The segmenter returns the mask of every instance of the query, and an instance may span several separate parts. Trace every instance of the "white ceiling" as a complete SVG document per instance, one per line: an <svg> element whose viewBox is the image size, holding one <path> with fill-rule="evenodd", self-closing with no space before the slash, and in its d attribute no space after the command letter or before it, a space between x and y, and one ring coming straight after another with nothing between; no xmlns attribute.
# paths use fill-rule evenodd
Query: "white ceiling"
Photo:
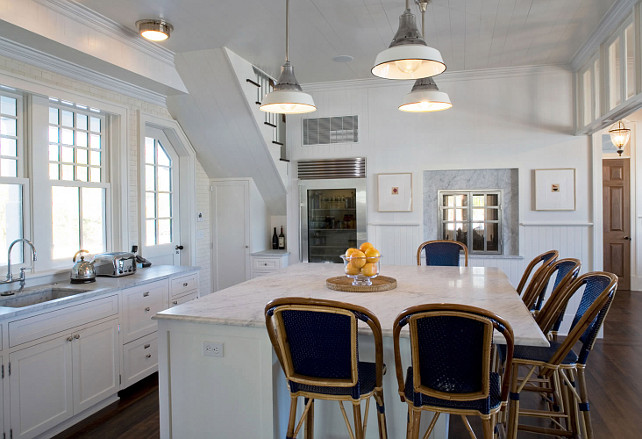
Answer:
<svg viewBox="0 0 642 439"><path fill-rule="evenodd" d="M569 64L572 57L596 28L616 0L431 0L426 16L427 43L441 51L449 71L457 71L545 64ZM284 59L285 45L285 0L75 0L90 9L132 30L139 19L163 17L175 27L170 39L160 44L176 53L226 46L255 65L276 76ZM406 4L401 0L290 0L290 56L299 82L308 83L352 79L371 78L370 69L377 53L388 46L398 26L398 19ZM339 63L332 60L339 55L352 55L354 60L348 63ZM420 15L414 1L409 0L420 27Z"/></svg>

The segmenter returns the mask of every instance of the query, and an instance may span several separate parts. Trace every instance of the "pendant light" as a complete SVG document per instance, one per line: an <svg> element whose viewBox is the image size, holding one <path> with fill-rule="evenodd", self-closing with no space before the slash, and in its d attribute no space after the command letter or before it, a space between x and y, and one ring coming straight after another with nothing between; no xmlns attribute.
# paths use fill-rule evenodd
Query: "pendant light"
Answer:
<svg viewBox="0 0 642 439"><path fill-rule="evenodd" d="M415 17L409 9L409 0L406 0L406 8L399 20L399 28L389 47L378 54L371 72L376 76L388 79L416 79L438 75L446 70L446 66L439 51L427 45L416 25Z"/></svg>
<svg viewBox="0 0 642 439"><path fill-rule="evenodd" d="M298 114L316 111L316 107L311 96L303 91L296 79L294 73L293 68L289 60L289 0L286 0L286 41L285 62L281 68L281 73L272 91L264 97L262 104L259 109L265 112L285 114Z"/></svg>
<svg viewBox="0 0 642 439"><path fill-rule="evenodd" d="M404 98L403 104L399 106L399 110L407 112L432 112L445 110L451 108L452 104L447 93L440 91L432 77L417 79L409 94ZM422 33L425 38L425 13L428 2L427 0L419 0L418 3L422 13Z"/></svg>
<svg viewBox="0 0 642 439"><path fill-rule="evenodd" d="M625 127L624 123L620 120L617 125L617 127L615 126L611 129L609 131L611 141L616 148L617 149L617 153L621 156L624 150L624 146L629 142L631 134L631 130Z"/></svg>

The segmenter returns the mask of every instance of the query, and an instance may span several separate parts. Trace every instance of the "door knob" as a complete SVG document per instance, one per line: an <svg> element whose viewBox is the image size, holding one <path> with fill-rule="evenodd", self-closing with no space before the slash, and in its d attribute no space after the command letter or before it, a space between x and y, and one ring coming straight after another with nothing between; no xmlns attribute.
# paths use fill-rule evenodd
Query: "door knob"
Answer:
<svg viewBox="0 0 642 439"><path fill-rule="evenodd" d="M185 248L181 245L176 245L175 248L177 250L182 250Z"/></svg>
<svg viewBox="0 0 642 439"><path fill-rule="evenodd" d="M622 239L626 240L631 241L631 237L627 236L626 236Z"/></svg>

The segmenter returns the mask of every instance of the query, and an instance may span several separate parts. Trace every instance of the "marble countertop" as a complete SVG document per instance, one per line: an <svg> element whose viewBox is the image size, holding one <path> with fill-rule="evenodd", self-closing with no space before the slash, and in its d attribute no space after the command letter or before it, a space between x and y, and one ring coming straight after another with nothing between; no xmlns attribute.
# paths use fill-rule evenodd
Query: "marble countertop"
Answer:
<svg viewBox="0 0 642 439"><path fill-rule="evenodd" d="M269 250L265 250L257 252L251 253L251 256L268 257L280 257L290 253L286 250L282 249L281 250L277 249L267 249Z"/></svg>
<svg viewBox="0 0 642 439"><path fill-rule="evenodd" d="M517 344L537 346L548 346L546 339L503 272L498 268L484 267L382 266L382 274L397 279L397 288L391 291L371 293L354 293L331 290L326 287L325 279L343 274L343 264L299 263L265 276L253 279L159 313L155 318L237 326L265 327L264 308L269 301L278 297L310 297L335 300L357 304L371 310L380 320L384 336L392 336L392 325L397 315L408 307L424 303L460 303L487 309L505 318L513 328Z"/></svg>
<svg viewBox="0 0 642 439"><path fill-rule="evenodd" d="M119 277L97 277L95 282L80 284L72 284L68 279L44 285L28 285L23 291L17 291L14 295L0 296L0 319L8 318L61 306L115 292L123 289L174 276L199 271L199 267L161 265L138 269L135 274ZM23 307L15 307L3 306L3 303L9 303L30 294L37 294L44 286L56 288L62 288L83 291L84 292L70 296L39 303Z"/></svg>

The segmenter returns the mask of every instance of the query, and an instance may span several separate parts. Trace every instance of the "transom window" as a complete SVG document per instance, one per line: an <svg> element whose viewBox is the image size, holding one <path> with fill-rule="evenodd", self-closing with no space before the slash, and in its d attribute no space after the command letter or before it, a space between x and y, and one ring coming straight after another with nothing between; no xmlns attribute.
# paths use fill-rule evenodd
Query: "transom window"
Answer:
<svg viewBox="0 0 642 439"><path fill-rule="evenodd" d="M106 248L106 230L105 225L106 205L106 192L109 187L104 166L105 146L105 117L98 110L61 101L61 105L49 105L49 178L52 189L52 259L67 258L81 248L93 253L103 252Z"/></svg>
<svg viewBox="0 0 642 439"><path fill-rule="evenodd" d="M494 254L502 254L501 245L502 241L501 232L501 191L439 191L440 239L455 240L466 244L471 253Z"/></svg>
<svg viewBox="0 0 642 439"><path fill-rule="evenodd" d="M145 137L145 225L146 229L145 238L147 246L167 244L172 242L173 225L172 184L172 159L160 140L150 137Z"/></svg>

